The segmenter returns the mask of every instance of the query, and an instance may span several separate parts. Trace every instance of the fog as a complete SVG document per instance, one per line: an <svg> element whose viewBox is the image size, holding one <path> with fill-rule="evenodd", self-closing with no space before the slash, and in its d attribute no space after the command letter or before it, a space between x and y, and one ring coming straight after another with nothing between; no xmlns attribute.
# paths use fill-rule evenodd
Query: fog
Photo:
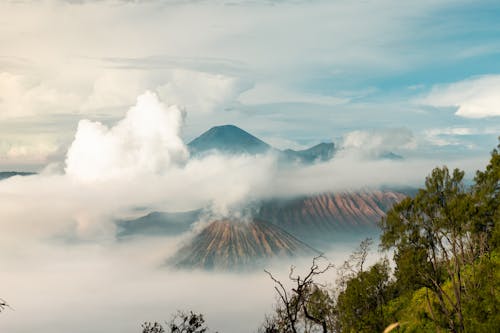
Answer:
<svg viewBox="0 0 500 333"><path fill-rule="evenodd" d="M165 257L173 251L179 239L167 238L145 238L123 243L94 243L34 242L12 245L10 249L3 248L0 257L2 264L1 289L2 296L13 307L1 314L0 331L7 332L138 332L142 321L167 321L179 309L199 311L205 314L209 326L222 332L254 332L275 303L275 298L272 281L261 269L243 273L225 273L194 271L176 271L162 266ZM304 272L310 264L310 258L271 263L265 267L286 282L289 264L294 263L298 268L299 273ZM339 264L355 246L341 245L329 256ZM331 274L325 274L325 281L330 282L334 280Z"/></svg>
<svg viewBox="0 0 500 333"><path fill-rule="evenodd" d="M137 208L175 212L204 208L213 216L236 214L258 200L332 191L356 190L367 187L419 185L431 168L445 161L411 159L399 161L370 159L370 154L361 153L354 144L348 145L331 161L310 166L295 165L283 168L273 153L256 156L227 156L215 154L200 158L189 158L185 143L180 139L184 117L182 109L164 104L155 94L148 92L140 97L124 118L111 127L82 119L63 163L49 166L38 176L14 177L0 182L0 295L13 307L0 315L0 332L139 332L141 321L167 321L178 308L205 313L209 326L222 332L254 332L275 301L272 281L260 270L238 273L176 271L164 265L165 261L193 232L177 237L134 238L126 241L116 241L116 219L132 215ZM332 262L341 263L357 245L355 241L333 245L326 254ZM268 263L268 268L285 281L290 261ZM470 171L480 167L485 161L472 160L446 161L450 165L457 164ZM299 271L308 267L310 257L295 261ZM331 282L334 277L326 275L326 279Z"/></svg>

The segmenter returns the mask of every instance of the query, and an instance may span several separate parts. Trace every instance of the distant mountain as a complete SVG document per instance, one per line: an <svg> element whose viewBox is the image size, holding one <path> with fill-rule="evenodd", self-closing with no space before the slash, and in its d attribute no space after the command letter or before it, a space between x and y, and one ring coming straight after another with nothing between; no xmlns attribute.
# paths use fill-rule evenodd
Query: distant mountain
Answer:
<svg viewBox="0 0 500 333"><path fill-rule="evenodd" d="M3 171L5 172L0 172L0 180L1 180L16 176L27 176L36 174L37 173L30 172L26 172L8 171Z"/></svg>
<svg viewBox="0 0 500 333"><path fill-rule="evenodd" d="M173 236L181 234L189 230L192 224L199 219L199 218L203 210L195 210L193 211L168 213L170 212L152 212L136 219L117 221L117 237L120 238L137 235L160 236Z"/></svg>
<svg viewBox="0 0 500 333"><path fill-rule="evenodd" d="M225 125L213 127L193 140L188 145L189 151L193 156L197 156L217 151L222 153L235 155L236 154L248 154L253 155L265 153L272 151L278 154L279 160L281 162L287 163L291 162L310 163L330 160L334 156L336 149L334 143L321 143L308 149L296 151L291 149L281 150L275 148L251 134L234 125Z"/></svg>
<svg viewBox="0 0 500 333"><path fill-rule="evenodd" d="M277 226L257 219L247 221L229 220L225 219L212 222L208 225L187 244L180 249L173 257L169 259L169 264L179 268L226 269L248 269L255 268L258 263L264 260L279 257L289 257L316 253L318 252Z"/></svg>
<svg viewBox="0 0 500 333"><path fill-rule="evenodd" d="M240 154L244 153L251 154L257 154L264 153L271 149L272 147L256 137L236 126L232 125L225 125L213 127L198 137L191 141L188 145L191 154L196 155L202 154L211 151L217 151L229 154Z"/></svg>
<svg viewBox="0 0 500 333"><path fill-rule="evenodd" d="M379 155L379 158L384 159L397 160L401 160L404 158L400 155L396 154L392 152L386 152Z"/></svg>
<svg viewBox="0 0 500 333"><path fill-rule="evenodd" d="M282 156L285 160L294 162L311 163L318 161L323 162L332 159L336 151L335 143L321 143L308 149L296 151L291 149L287 149L282 152Z"/></svg>
<svg viewBox="0 0 500 333"><path fill-rule="evenodd" d="M347 193L329 193L292 199L279 199L263 202L257 217L271 222L315 246L334 241L336 236L348 233L357 233L362 232L367 233L376 231L377 224L380 220L393 205L406 197L405 193L389 191L370 191Z"/></svg>

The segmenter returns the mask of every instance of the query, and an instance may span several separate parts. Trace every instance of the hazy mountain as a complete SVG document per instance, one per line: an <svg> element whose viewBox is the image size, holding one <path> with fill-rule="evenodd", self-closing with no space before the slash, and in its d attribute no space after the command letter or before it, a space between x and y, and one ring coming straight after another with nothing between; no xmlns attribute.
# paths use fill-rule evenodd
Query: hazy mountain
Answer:
<svg viewBox="0 0 500 333"><path fill-rule="evenodd" d="M400 155L396 154L392 152L385 152L381 154L380 153L379 158L382 159L398 160L402 160L404 158Z"/></svg>
<svg viewBox="0 0 500 333"><path fill-rule="evenodd" d="M296 151L291 149L287 149L282 152L282 158L288 161L297 162L310 163L318 161L322 161L321 162L330 160L334 155L336 151L335 143L321 143L310 148L303 150Z"/></svg>
<svg viewBox="0 0 500 333"><path fill-rule="evenodd" d="M189 230L190 226L196 221L197 221L202 211L203 210L195 210L193 211L168 213L170 212L152 212L139 218L121 221L117 221L117 237L119 238L136 235L163 236L172 236L181 234Z"/></svg>
<svg viewBox="0 0 500 333"><path fill-rule="evenodd" d="M236 126L232 125L225 125L213 127L198 137L191 141L188 145L191 154L196 155L215 150L225 153L232 154L240 154L244 153L251 154L257 154L264 153L271 149L272 147L258 138Z"/></svg>
<svg viewBox="0 0 500 333"><path fill-rule="evenodd" d="M288 163L291 162L310 163L329 160L334 156L336 149L334 143L321 143L305 150L297 150L287 149L282 151L275 148L251 134L234 125L225 125L213 127L187 144L191 154L195 156L217 151L227 154L250 154L252 155L265 153L269 151L273 151L277 154L280 162Z"/></svg>
<svg viewBox="0 0 500 333"><path fill-rule="evenodd" d="M243 269L254 268L256 264L267 259L317 253L316 251L278 226L256 219L250 221L226 220L213 221L209 224L188 243L184 246L169 260L169 264L182 268L225 269Z"/></svg>
<svg viewBox="0 0 500 333"><path fill-rule="evenodd" d="M26 172L8 171L2 171L4 172L0 172L0 180L6 179L15 176L27 176L36 174L37 173L30 172Z"/></svg>

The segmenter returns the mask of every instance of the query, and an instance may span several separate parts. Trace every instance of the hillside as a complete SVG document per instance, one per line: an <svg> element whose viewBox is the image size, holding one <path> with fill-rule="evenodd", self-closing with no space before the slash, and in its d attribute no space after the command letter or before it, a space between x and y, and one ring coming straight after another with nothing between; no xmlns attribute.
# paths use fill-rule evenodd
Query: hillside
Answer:
<svg viewBox="0 0 500 333"><path fill-rule="evenodd" d="M258 214L259 218L273 222L296 236L309 241L313 241L317 238L323 241L331 239L332 235L347 232L369 231L375 229L376 225L385 214L393 205L406 197L405 193L390 191L376 191L328 193L286 200L282 199L273 200L263 203Z"/></svg>

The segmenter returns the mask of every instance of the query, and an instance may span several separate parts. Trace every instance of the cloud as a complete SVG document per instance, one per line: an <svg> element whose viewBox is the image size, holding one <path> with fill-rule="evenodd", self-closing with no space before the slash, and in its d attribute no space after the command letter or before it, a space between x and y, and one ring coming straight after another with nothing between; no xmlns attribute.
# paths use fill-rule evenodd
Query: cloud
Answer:
<svg viewBox="0 0 500 333"><path fill-rule="evenodd" d="M9 164L14 164L45 163L49 157L57 152L59 147L54 143L47 142L43 139L39 142L34 142L12 141L8 142L6 141L0 142L0 158L4 161L8 161Z"/></svg>
<svg viewBox="0 0 500 333"><path fill-rule="evenodd" d="M389 128L387 129L359 130L347 133L343 138L341 147L344 149L344 152L349 154L355 152L365 155L372 156L376 156L380 154L395 151L414 149L416 148L416 140L411 130L404 128Z"/></svg>
<svg viewBox="0 0 500 333"><path fill-rule="evenodd" d="M24 75L7 72L0 72L0 118L19 117L28 116L36 114L65 112L70 113L75 111L75 105L79 105L82 101L81 97L76 94L56 86L49 82L40 81Z"/></svg>
<svg viewBox="0 0 500 333"><path fill-rule="evenodd" d="M215 74L178 69L172 71L170 79L167 83L156 88L162 99L170 103L182 106L190 113L196 113L198 112L207 113L218 110L217 108L223 109L232 103L239 94L250 86L250 83L246 83L237 78L227 76L220 74Z"/></svg>
<svg viewBox="0 0 500 333"><path fill-rule="evenodd" d="M499 95L500 87L500 75L490 75L471 78L461 81L449 84L435 86L427 96L419 100L419 102L436 107L457 107L455 115L466 118L474 118L474 119L500 116L500 99Z"/></svg>
<svg viewBox="0 0 500 333"><path fill-rule="evenodd" d="M426 129L422 132L424 140L435 146L443 147L448 146L456 146L465 147L470 149L475 147L477 143L482 138L496 138L500 132L500 126L490 126L474 127L452 127L434 128Z"/></svg>
<svg viewBox="0 0 500 333"><path fill-rule="evenodd" d="M101 123L84 120L80 121L74 140L68 152L65 171L70 176L84 181L135 176L139 173L156 173L163 172L173 165L177 165L184 162L189 155L186 147L179 136L182 123L182 112L177 106L166 107L159 101L156 95L148 91L137 98L137 104L128 111L124 119L110 129Z"/></svg>
<svg viewBox="0 0 500 333"><path fill-rule="evenodd" d="M311 93L293 91L273 84L260 84L241 94L238 99L242 103L251 105L254 104L264 104L287 103L319 104L328 105L332 106L342 104L348 103L349 99L340 97L328 96Z"/></svg>
<svg viewBox="0 0 500 333"><path fill-rule="evenodd" d="M93 81L91 91L86 97L80 108L81 111L90 111L98 109L102 109L127 106L133 104L135 95L136 97L145 90L151 88L149 82L150 79L146 73L140 71L134 70L125 71L121 70L113 70L107 69L95 74L96 76Z"/></svg>
<svg viewBox="0 0 500 333"><path fill-rule="evenodd" d="M85 243L73 244L37 242L10 244L10 248L0 252L2 264L2 284L10 287L2 289L2 297L9 301L14 310L8 309L1 314L0 329L5 332L30 333L34 331L46 333L62 333L115 332L132 333L141 331L140 326L144 321L167 321L179 310L191 310L203 313L209 327L215 331L247 333L255 332L267 313L272 311L275 298L273 283L263 271L249 272L244 274L228 273L214 273L199 271L176 271L161 266L167 256L174 252L180 240L175 238L147 238L122 243L106 244ZM310 265L310 258L271 263L266 267L284 282L287 288L291 287L287 278L290 264L295 264L297 273L302 274ZM355 243L338 245L326 255L332 255L332 261L339 266L355 247ZM318 282L334 281L333 271L319 278ZM221 298L221 294L232 296Z"/></svg>

